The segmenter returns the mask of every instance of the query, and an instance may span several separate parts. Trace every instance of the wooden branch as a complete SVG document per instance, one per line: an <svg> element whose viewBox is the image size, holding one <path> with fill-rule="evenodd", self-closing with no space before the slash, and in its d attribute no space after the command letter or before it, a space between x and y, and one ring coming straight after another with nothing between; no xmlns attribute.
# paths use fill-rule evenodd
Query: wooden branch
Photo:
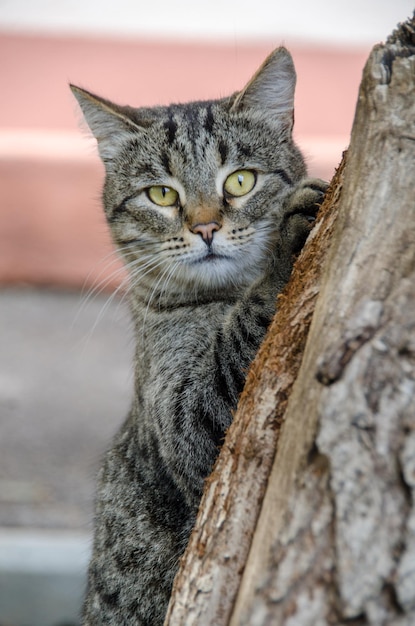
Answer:
<svg viewBox="0 0 415 626"><path fill-rule="evenodd" d="M414 401L415 221L414 198L415 162L415 84L414 20L409 21L383 45L374 49L365 68L347 162L339 168L315 228L296 265L289 285L279 300L278 311L264 343L252 367L232 425L202 501L198 519L176 580L165 624L207 626L273 624L344 624L400 624L415 623L415 410Z"/></svg>

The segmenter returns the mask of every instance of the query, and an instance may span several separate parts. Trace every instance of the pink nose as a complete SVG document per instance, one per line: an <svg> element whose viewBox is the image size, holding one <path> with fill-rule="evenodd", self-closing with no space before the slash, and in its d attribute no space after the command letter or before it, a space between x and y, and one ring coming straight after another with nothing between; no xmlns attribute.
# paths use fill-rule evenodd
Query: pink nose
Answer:
<svg viewBox="0 0 415 626"><path fill-rule="evenodd" d="M190 230L195 234L200 234L205 243L210 246L213 240L214 232L220 230L221 226L216 222L210 222L206 224L204 223L199 223L192 226Z"/></svg>

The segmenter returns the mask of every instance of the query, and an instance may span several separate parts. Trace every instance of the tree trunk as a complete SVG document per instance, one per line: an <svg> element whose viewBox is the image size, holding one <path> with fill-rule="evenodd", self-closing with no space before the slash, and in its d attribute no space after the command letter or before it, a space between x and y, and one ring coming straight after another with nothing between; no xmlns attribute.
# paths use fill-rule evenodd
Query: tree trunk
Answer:
<svg viewBox="0 0 415 626"><path fill-rule="evenodd" d="M385 626L415 624L415 120L415 18L410 19L372 52L364 70L349 152L335 176L311 237L297 262L291 280L278 302L278 312L252 367L232 425L204 494L197 522L177 576L165 624L173 626L311 625L337 624Z"/></svg>

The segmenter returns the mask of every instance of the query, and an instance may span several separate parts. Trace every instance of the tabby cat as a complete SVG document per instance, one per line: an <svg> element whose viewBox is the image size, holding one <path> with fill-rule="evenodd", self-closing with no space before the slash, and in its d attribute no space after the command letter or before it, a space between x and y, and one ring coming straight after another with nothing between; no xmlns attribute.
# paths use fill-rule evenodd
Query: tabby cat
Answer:
<svg viewBox="0 0 415 626"><path fill-rule="evenodd" d="M275 311L276 297L290 276L293 256L301 249L327 185L319 180L307 179L304 159L292 139L295 72L292 58L284 47L274 51L242 91L220 100L147 108L121 107L72 85L72 90L95 137L106 172L103 200L112 235L130 273L130 300L136 338L135 393L131 411L108 452L100 474L96 508L96 527L84 613L84 625L162 625L173 580L193 524L205 481L214 462L244 383L246 373Z"/></svg>

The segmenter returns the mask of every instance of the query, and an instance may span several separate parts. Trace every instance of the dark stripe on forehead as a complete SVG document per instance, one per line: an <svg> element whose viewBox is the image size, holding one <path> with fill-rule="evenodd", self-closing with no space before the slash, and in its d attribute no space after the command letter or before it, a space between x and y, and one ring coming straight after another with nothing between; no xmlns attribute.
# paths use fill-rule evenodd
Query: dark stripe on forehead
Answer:
<svg viewBox="0 0 415 626"><path fill-rule="evenodd" d="M221 160L221 164L224 165L227 159L228 155L228 147L224 141L220 140L218 145L218 149Z"/></svg>
<svg viewBox="0 0 415 626"><path fill-rule="evenodd" d="M193 131L197 131L200 132L200 120L199 113L200 109L192 104L190 104L183 109L183 118L185 121L188 128L188 132L189 132L193 135Z"/></svg>
<svg viewBox="0 0 415 626"><path fill-rule="evenodd" d="M163 166L166 172L167 173L171 176L173 175L170 164L170 160L167 151L163 151L161 155L161 158Z"/></svg>
<svg viewBox="0 0 415 626"><path fill-rule="evenodd" d="M164 127L167 133L167 137L168 139L169 145L172 145L176 137L177 129L178 127L176 121L174 120L173 113L170 109L168 112L168 119L164 122Z"/></svg>
<svg viewBox="0 0 415 626"><path fill-rule="evenodd" d="M252 157L253 153L253 151L252 146L246 143L247 142L238 141L237 144L237 149L238 153L240 156L248 159Z"/></svg>
<svg viewBox="0 0 415 626"><path fill-rule="evenodd" d="M206 116L205 120L204 125L205 130L210 134L212 133L214 124L214 117L212 111L212 106L213 105L209 104L206 109Z"/></svg>
<svg viewBox="0 0 415 626"><path fill-rule="evenodd" d="M183 107L182 113L183 117L183 124L187 137L186 148L189 154L193 154L193 158L198 159L198 146L200 146L199 138L200 138L201 125L200 106L191 103L188 105ZM202 143L202 148L205 146Z"/></svg>

